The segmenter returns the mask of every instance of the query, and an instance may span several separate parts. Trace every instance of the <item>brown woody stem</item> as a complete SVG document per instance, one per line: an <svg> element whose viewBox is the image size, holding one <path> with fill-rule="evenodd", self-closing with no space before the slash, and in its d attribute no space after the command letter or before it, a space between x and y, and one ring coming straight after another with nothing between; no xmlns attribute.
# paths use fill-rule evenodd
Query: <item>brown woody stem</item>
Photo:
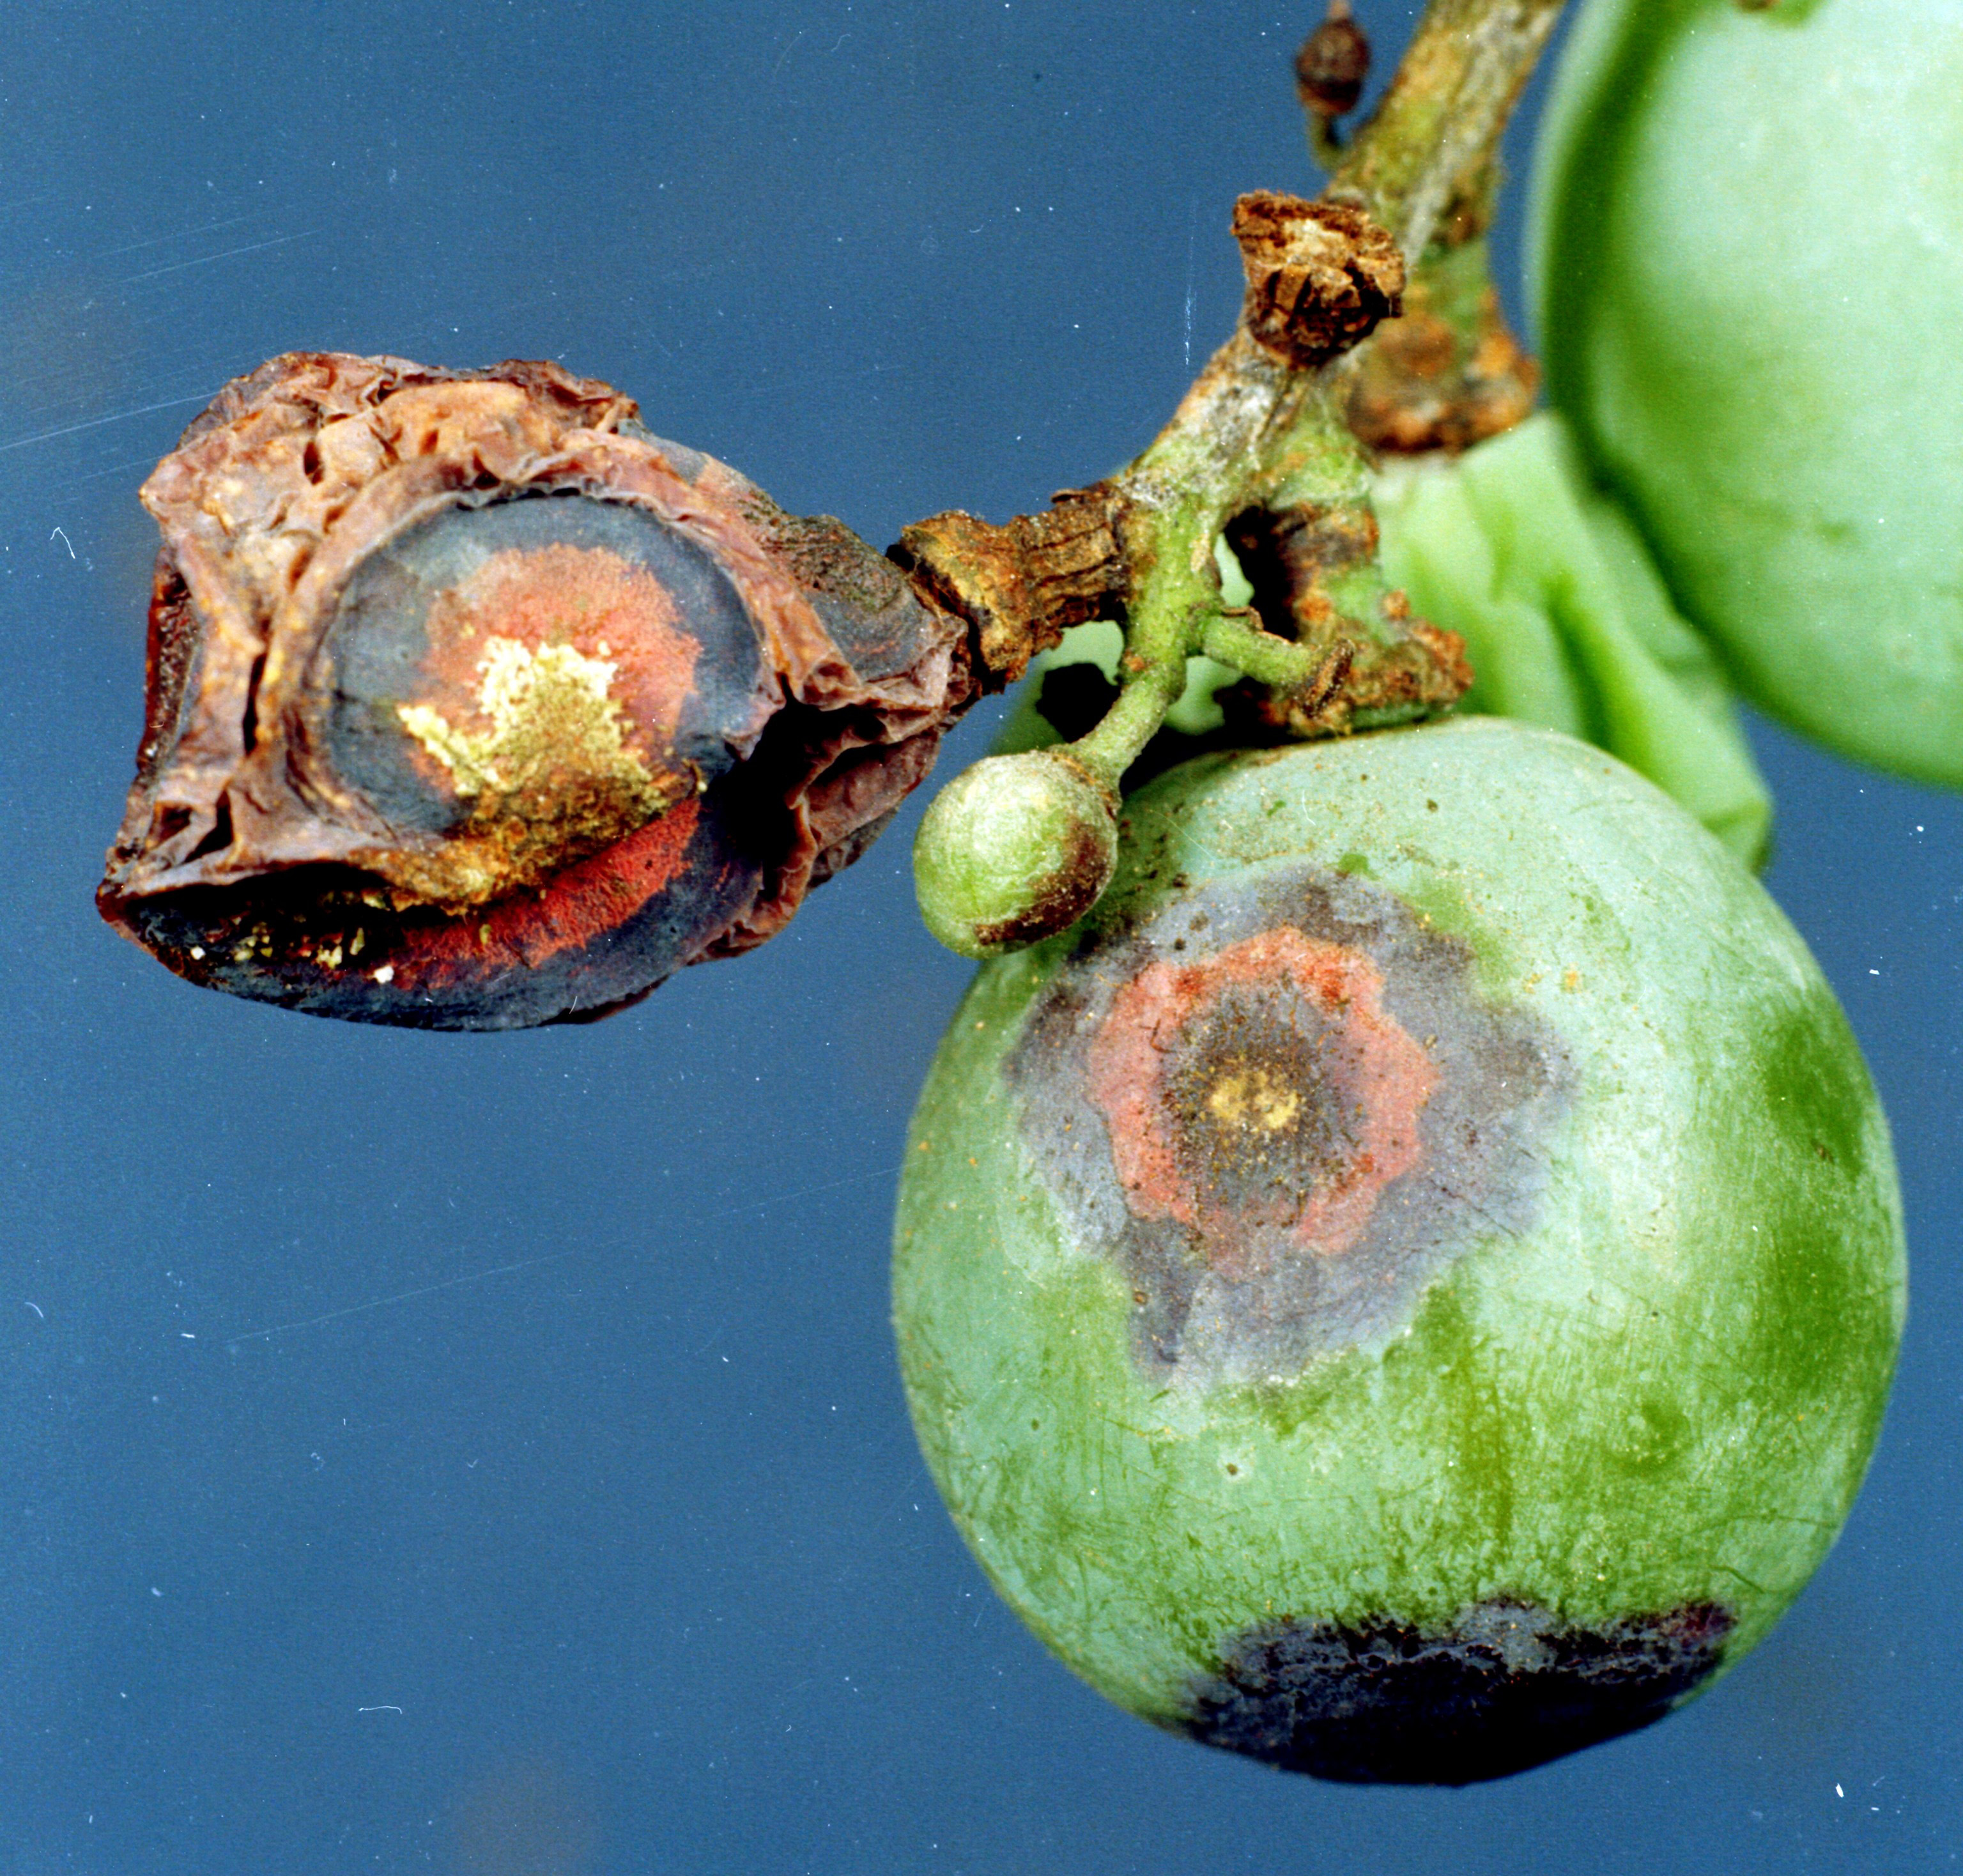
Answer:
<svg viewBox="0 0 1963 1876"><path fill-rule="evenodd" d="M1422 716L1450 706L1470 681L1455 642L1414 620L1379 571L1369 499L1371 460L1347 420L1353 377L1341 360L1380 321L1396 317L1409 268L1422 264L1450 217L1453 247L1483 226L1500 133L1558 14L1561 0L1433 0L1376 111L1343 149L1324 197L1243 197L1234 219L1250 279L1243 317L1148 449L1107 482L1062 497L1051 512L993 529L966 516L938 516L908 530L895 554L917 583L975 623L979 660L997 685L1014 679L1068 626L1097 616L1122 619L1128 641L1113 716L1074 747L1085 764L1114 782L1180 694L1187 657L1205 650L1270 689L1269 722L1286 734L1310 735ZM1223 607L1214 550L1231 522L1257 511L1291 544L1282 601L1261 606L1261 626ZM1304 104L1327 125L1331 98L1321 78L1304 83Z"/></svg>
<svg viewBox="0 0 1963 1876"><path fill-rule="evenodd" d="M1377 110L1351 142L1332 183L1332 192L1351 193L1396 238L1408 264L1417 262L1455 203L1484 201L1500 136L1559 14L1561 0L1432 0Z"/></svg>

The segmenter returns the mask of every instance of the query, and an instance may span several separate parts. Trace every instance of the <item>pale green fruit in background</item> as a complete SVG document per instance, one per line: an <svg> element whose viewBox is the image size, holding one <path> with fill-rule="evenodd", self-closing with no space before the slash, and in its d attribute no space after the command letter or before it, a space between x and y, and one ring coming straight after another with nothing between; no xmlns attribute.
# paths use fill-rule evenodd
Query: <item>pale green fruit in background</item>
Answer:
<svg viewBox="0 0 1963 1876"><path fill-rule="evenodd" d="M1849 1510L1878 1428L1902 1321L1904 1265L1888 1130L1839 1006L1802 943L1751 876L1656 789L1600 751L1500 719L1188 763L1129 798L1118 877L1074 934L984 965L943 1042L914 1119L896 1228L895 1319L905 1384L924 1453L961 1529L1006 1599L1076 1671L1130 1711L1205 1740L1327 1776L1457 1782L1501 1774L1659 1718L1757 1641L1817 1565Z"/></svg>
<svg viewBox="0 0 1963 1876"><path fill-rule="evenodd" d="M1792 0L1750 11L1727 0L1586 0L1560 63L1538 147L1532 214L1530 283L1550 399L1573 424L1592 468L1628 505L1683 612L1712 636L1743 690L1769 710L1847 754L1927 781L1963 784L1963 12L1954 0Z"/></svg>

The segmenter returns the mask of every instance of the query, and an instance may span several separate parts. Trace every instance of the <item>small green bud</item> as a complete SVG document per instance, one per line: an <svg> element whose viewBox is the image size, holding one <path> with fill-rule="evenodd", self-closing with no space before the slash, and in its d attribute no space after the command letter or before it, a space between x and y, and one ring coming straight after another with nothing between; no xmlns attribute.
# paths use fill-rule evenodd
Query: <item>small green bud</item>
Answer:
<svg viewBox="0 0 1963 1876"><path fill-rule="evenodd" d="M1069 928L1095 904L1113 876L1117 853L1115 799L1081 762L1062 749L1050 749L985 758L959 775L934 799L922 822L914 845L915 883L922 917L935 937L958 953L979 959L1016 950Z"/></svg>

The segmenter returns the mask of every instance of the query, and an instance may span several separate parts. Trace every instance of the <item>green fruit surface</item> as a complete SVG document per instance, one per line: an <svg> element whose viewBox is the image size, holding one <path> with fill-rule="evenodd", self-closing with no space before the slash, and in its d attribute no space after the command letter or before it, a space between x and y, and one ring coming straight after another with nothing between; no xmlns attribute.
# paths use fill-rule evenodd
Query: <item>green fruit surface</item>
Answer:
<svg viewBox="0 0 1963 1876"><path fill-rule="evenodd" d="M1436 1635L1495 1608L1596 1632L1685 1609L1710 1612L1718 1667L1760 1638L1820 1561L1851 1506L1879 1425L1903 1317L1905 1266L1887 1127L1842 1013L1803 943L1756 882L1672 802L1619 762L1559 735L1478 719L1180 767L1129 799L1118 879L1089 920L1063 939L983 965L942 1045L914 1117L896 1227L895 1317L905 1380L922 1448L959 1527L1006 1599L1071 1666L1122 1706L1186 1730L1241 1640L1290 1624ZM1112 1183L1113 1138L1081 1092L1096 1060L1107 1115L1129 1084L1097 1040L1148 962L1162 988L1217 975L1257 898L1288 924L1297 900L1384 965L1381 1016L1347 1073L1381 1047L1424 1114L1454 1116L1403 1177L1382 1185L1360 1241L1283 1251L1260 1282L1234 1276L1235 1250L1138 1220L1141 1187ZM1216 1130L1299 1116L1318 1090L1256 1068L1262 1038L1230 1026L1232 1060L1187 1103ZM1164 1337L1164 1295L1198 1276L1183 1339ZM1119 1252L1142 1231L1160 1247L1156 1276ZM1372 1288L1379 1228L1403 1233ZM1425 1156L1456 1161L1425 1197ZM1396 958L1430 959L1440 975L1418 983ZM1328 1004L1339 1027L1375 993ZM1393 1173L1411 1156L1371 1135ZM1456 1087L1479 1048L1484 1082Z"/></svg>
<svg viewBox="0 0 1963 1876"><path fill-rule="evenodd" d="M1550 398L1574 426L1593 469L1629 504L1682 608L1715 638L1744 690L1770 710L1846 753L1926 780L1963 784L1963 370L1955 337L1963 298L1963 18L1954 0L1788 0L1752 11L1727 0L1586 0L1559 66L1536 157L1530 272Z"/></svg>

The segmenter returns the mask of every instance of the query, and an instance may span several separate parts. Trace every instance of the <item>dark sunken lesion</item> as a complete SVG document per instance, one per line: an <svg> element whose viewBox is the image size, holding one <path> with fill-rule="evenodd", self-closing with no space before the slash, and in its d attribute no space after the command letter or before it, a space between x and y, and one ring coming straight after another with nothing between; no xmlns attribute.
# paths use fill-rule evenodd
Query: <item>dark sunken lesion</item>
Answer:
<svg viewBox="0 0 1963 1876"><path fill-rule="evenodd" d="M735 766L731 741L746 728L763 673L757 632L732 584L702 547L648 511L627 504L558 491L444 511L383 543L360 563L343 589L326 637L335 690L326 725L334 770L395 830L422 834L448 834L469 823L470 804L431 776L427 751L403 730L402 703L445 700L424 669L432 652L430 619L440 600L456 598L497 555L533 556L556 547L605 553L620 570L648 575L673 604L672 630L699 648L687 690L679 703L671 748L652 752L665 764L684 763L706 786Z"/></svg>
<svg viewBox="0 0 1963 1876"><path fill-rule="evenodd" d="M322 1017L444 1030L492 1030L591 1020L639 1000L674 972L698 959L756 892L761 865L732 834L729 776L686 810L690 827L666 879L645 878L648 889L637 904L622 905L623 894L603 888L611 921L595 931L578 927L565 891L514 896L462 919L430 907L395 908L365 873L328 865L290 869L226 888L193 887L131 901L124 916L136 940L178 975L204 986ZM563 943L540 943L558 933L564 924Z"/></svg>
<svg viewBox="0 0 1963 1876"><path fill-rule="evenodd" d="M1525 1603L1495 1600L1473 1605L1445 1631L1431 1634L1389 1617L1354 1625L1298 1620L1264 1625L1239 1637L1225 1650L1218 1670L1196 1682L1183 1727L1196 1740L1289 1769L1339 1782L1462 1785L1505 1776L1654 1723L1694 1692L1716 1670L1736 1618L1720 1604L1699 1602L1595 1628L1561 1624L1546 1610Z"/></svg>
<svg viewBox="0 0 1963 1876"><path fill-rule="evenodd" d="M1055 865L1034 880L1029 904L1018 914L1001 920L976 925L975 937L984 947L1019 947L1067 930L1084 916L1097 901L1110 876L1112 854L1107 837L1101 840L1097 830L1078 821L1067 828Z"/></svg>

